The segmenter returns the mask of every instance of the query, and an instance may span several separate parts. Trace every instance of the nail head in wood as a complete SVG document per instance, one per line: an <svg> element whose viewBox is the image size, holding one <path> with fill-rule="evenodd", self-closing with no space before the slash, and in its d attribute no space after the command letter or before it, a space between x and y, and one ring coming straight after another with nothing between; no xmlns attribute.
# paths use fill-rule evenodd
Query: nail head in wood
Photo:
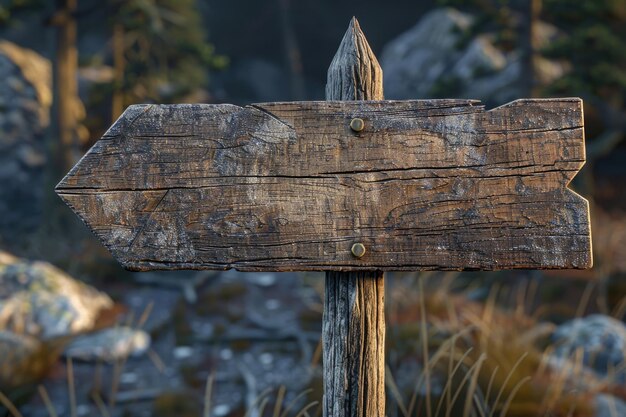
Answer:
<svg viewBox="0 0 626 417"><path fill-rule="evenodd" d="M364 129L365 125L363 119L359 118L353 118L350 123L350 127L353 131L358 132L362 131Z"/></svg>
<svg viewBox="0 0 626 417"><path fill-rule="evenodd" d="M361 243L356 243L352 245L351 251L354 256L358 258L360 258L364 256L366 252L366 250L365 246Z"/></svg>

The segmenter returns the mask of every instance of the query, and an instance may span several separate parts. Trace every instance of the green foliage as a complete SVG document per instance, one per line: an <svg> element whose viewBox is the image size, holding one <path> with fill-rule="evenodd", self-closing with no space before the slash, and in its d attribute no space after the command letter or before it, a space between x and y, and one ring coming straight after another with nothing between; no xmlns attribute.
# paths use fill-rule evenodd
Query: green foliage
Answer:
<svg viewBox="0 0 626 417"><path fill-rule="evenodd" d="M626 3L622 0L600 0L573 2L565 0L545 0L546 17L566 34L544 51L548 57L569 61L571 65L571 71L551 87L551 91L558 93L566 92L570 94L593 95L619 107L623 106L626 98L626 19Z"/></svg>
<svg viewBox="0 0 626 417"><path fill-rule="evenodd" d="M42 8L44 5L44 0L0 0L0 26L5 26L14 23L18 16L25 12L30 12Z"/></svg>
<svg viewBox="0 0 626 417"><path fill-rule="evenodd" d="M437 3L442 6L447 6L454 7L471 14L475 17L466 39L468 42L477 35L491 32L494 36L494 42L497 47L505 51L509 51L514 49L518 46L521 24L519 14L524 2L519 0L438 0Z"/></svg>
<svg viewBox="0 0 626 417"><path fill-rule="evenodd" d="M440 78L432 87L430 93L434 98L444 98L450 95L454 95L458 94L461 90L463 86L463 80L459 78L454 76L449 76L447 75Z"/></svg>
<svg viewBox="0 0 626 417"><path fill-rule="evenodd" d="M566 73L548 85L539 85L534 77L530 78L531 89L529 93L539 96L579 96L585 99L587 132L590 137L594 137L588 155L590 161L607 154L624 139L626 131L624 116L626 101L626 0L541 0L539 18L557 28L559 34L547 44L541 40L533 55L560 62L566 69ZM520 50L525 54L529 54L528 21L530 11L528 7L530 0L438 0L439 5L454 6L471 14L476 17L468 35L470 39L479 34L489 33L495 40L496 46L505 51ZM523 71L522 77L530 71L536 72L538 67L527 67ZM444 82L440 87L444 89L448 87Z"/></svg>
<svg viewBox="0 0 626 417"><path fill-rule="evenodd" d="M125 96L125 104L147 101L172 102L187 94L206 85L209 69L223 68L227 63L225 58L215 54L214 47L206 41L206 35L194 0L113 0L115 6L114 23L120 25L124 32L124 51L125 65L122 89Z"/></svg>

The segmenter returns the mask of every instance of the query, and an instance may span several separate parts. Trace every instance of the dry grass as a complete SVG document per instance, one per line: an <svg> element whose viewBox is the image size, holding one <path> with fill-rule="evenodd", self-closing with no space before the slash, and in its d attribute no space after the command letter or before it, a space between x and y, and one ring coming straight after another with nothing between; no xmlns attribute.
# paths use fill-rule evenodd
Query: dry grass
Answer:
<svg viewBox="0 0 626 417"><path fill-rule="evenodd" d="M537 339L553 329L539 324L528 307L528 299L533 297L538 288L532 283L521 287L516 304L505 311L497 305L497 286L484 303L471 302L461 295L453 295L448 288L454 275L446 275L443 285L427 289L421 280L415 282L413 294L405 294L410 302L391 319L400 327L407 326L413 329L409 334L414 357L421 358L423 369L408 392L399 386L388 366L386 374L388 403L396 406L401 417L590 417L594 415L593 400L598 393L605 392L625 398L626 389L601 383L586 373L582 364L582 352L576 352L569 365L555 366L549 361L554 347L538 348ZM309 400L310 390L303 391L286 404L286 388L263 391L247 404L245 417L309 417L322 414L319 402ZM112 370L114 376L106 404L97 389L92 394L92 399L102 417L110 417L115 409L115 395L125 361L119 361ZM211 417L215 377L212 373L206 380L202 417ZM76 394L71 361L68 361L68 386L72 415L75 415ZM38 386L39 393L51 417L56 417L56 412L45 389ZM16 417L20 417L19 412L6 396L0 394L0 402ZM626 307L626 300L615 307L615 313L623 314ZM145 322L149 314L149 309L139 319L138 326ZM581 305L589 302L590 290L586 290ZM97 371L95 386L102 386L97 381L101 377ZM585 308L579 306L579 313Z"/></svg>
<svg viewBox="0 0 626 417"><path fill-rule="evenodd" d="M421 346L422 352L413 352L423 358L423 372L416 380L414 391L408 395L402 392L390 372L387 373L389 391L403 417L416 416L439 417L459 416L496 417L590 417L594 415L593 400L598 393L605 392L621 395L620 389L599 381L582 366L582 351L559 366L554 365L550 355L554 347L549 346L541 351L536 340L552 330L553 326L541 325L527 313L527 300L536 290L535 285L522 286L523 295L517 297L517 305L505 310L496 305L498 288L494 289L484 304L469 301L464 297L449 294L448 283L423 291L423 284L418 283L419 294L410 294L406 298L419 299L418 305L408 303L405 311L396 311L398 321L420 330L406 333L422 339L411 346ZM444 385L441 391L433 395L429 381L433 377ZM582 312L589 301L590 289L584 292L578 311ZM431 402L436 402L436 407L432 409Z"/></svg>

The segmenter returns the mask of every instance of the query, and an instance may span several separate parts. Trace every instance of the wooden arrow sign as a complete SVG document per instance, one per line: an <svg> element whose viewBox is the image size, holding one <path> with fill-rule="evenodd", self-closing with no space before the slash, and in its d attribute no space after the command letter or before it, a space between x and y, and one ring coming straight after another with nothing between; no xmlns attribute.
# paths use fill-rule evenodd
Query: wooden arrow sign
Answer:
<svg viewBox="0 0 626 417"><path fill-rule="evenodd" d="M585 161L582 104L579 99L519 100L487 112L478 101L464 100L270 103L239 107L232 105L132 105L59 184L55 191L79 215L125 267L135 270L162 269L318 270L399 270L541 268L588 268L592 264L588 201L566 188Z"/></svg>

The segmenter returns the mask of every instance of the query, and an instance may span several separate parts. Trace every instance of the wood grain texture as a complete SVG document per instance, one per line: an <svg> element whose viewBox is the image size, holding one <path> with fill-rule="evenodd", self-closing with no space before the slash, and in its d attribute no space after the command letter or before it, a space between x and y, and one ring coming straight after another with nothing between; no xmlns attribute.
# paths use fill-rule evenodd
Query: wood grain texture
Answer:
<svg viewBox="0 0 626 417"><path fill-rule="evenodd" d="M383 90L383 72L360 27L357 20L353 17L328 70L326 89L326 100L380 100L384 99Z"/></svg>
<svg viewBox="0 0 626 417"><path fill-rule="evenodd" d="M326 271L324 309L322 328L324 385L323 417L385 417L385 338L384 295L384 274L379 271L349 272ZM383 100L382 71L361 30L357 21L353 18L329 69L326 93L329 100Z"/></svg>
<svg viewBox="0 0 626 417"><path fill-rule="evenodd" d="M338 272L328 271L326 275L323 326L324 399L323 404L324 416L355 417L383 417L385 410L385 352L384 277L382 271L352 272Z"/></svg>
<svg viewBox="0 0 626 417"><path fill-rule="evenodd" d="M230 105L133 105L57 186L57 192L84 220L124 266L131 269L234 268L244 270L390 270L544 268L586 268L591 266L588 203L566 187L585 161L581 103L578 99L519 100L488 112L477 102L459 100L354 102L305 102L262 104L243 108ZM367 255L356 260L350 252L351 245L358 241L366 245ZM349 129L350 120L357 116L365 120L365 129L357 134Z"/></svg>

